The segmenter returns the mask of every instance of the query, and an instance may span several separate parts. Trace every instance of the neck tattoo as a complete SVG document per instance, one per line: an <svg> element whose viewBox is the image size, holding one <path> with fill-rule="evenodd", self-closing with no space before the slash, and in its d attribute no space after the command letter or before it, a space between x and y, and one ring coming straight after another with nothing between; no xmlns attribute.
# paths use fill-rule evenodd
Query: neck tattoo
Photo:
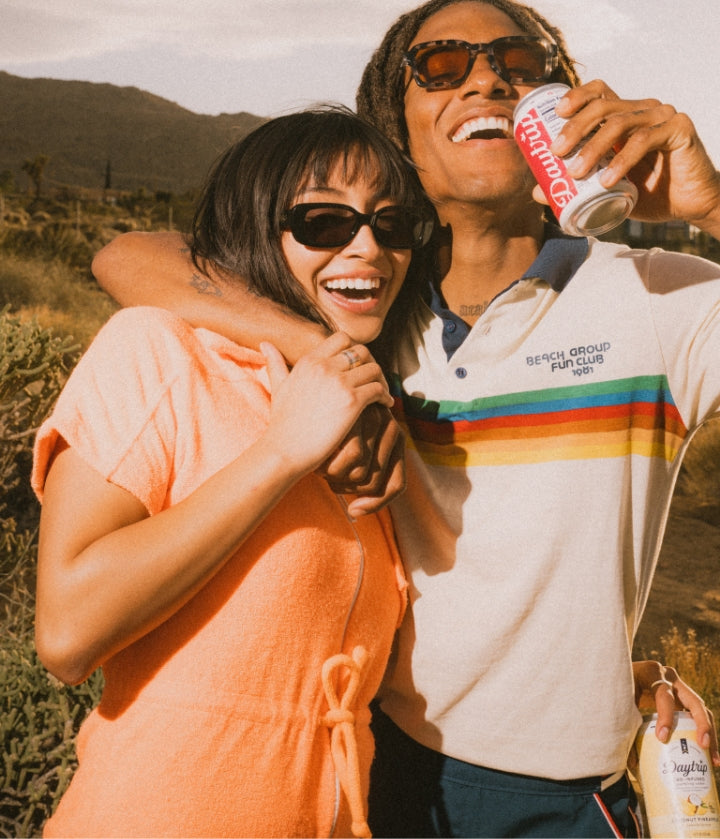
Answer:
<svg viewBox="0 0 720 839"><path fill-rule="evenodd" d="M463 317L479 317L486 311L490 304L489 300L481 303L460 306L458 314Z"/></svg>

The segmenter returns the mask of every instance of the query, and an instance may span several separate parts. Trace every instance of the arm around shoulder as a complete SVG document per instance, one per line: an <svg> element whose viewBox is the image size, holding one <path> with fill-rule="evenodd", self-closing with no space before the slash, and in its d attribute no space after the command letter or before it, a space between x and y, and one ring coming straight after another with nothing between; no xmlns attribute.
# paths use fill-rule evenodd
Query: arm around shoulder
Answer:
<svg viewBox="0 0 720 839"><path fill-rule="evenodd" d="M92 270L100 286L123 306L153 306L170 310L195 326L209 329L244 345L257 349L263 341L272 341L291 364L320 344L328 334L323 328L309 322L270 300L253 294L241 277L227 278L209 270L207 275L201 273L193 263L188 246L182 235L176 232L133 232L120 235L97 253L93 261Z"/></svg>

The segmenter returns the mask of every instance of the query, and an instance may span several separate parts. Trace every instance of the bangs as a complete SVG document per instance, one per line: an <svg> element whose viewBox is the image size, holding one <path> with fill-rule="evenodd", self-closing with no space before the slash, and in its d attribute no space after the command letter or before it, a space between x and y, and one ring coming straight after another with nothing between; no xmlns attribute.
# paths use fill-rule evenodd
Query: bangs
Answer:
<svg viewBox="0 0 720 839"><path fill-rule="evenodd" d="M327 186L334 177L349 185L364 182L379 196L400 204L420 206L424 203L423 195L412 166L402 155L396 147L374 127L356 118L348 119L346 115L328 112L316 131L309 131L296 147L293 156L296 162L302 164L300 175L292 164L287 171L295 195L311 183L318 187Z"/></svg>
<svg viewBox="0 0 720 839"><path fill-rule="evenodd" d="M379 198L387 198L396 203L417 205L420 201L417 191L411 188L409 182L409 168L402 164L395 155L389 156L357 141L353 146L327 150L326 154L318 153L310 162L300 188L304 188L311 182L316 186L325 187L334 179L338 179L348 185L354 185L361 182L373 190Z"/></svg>

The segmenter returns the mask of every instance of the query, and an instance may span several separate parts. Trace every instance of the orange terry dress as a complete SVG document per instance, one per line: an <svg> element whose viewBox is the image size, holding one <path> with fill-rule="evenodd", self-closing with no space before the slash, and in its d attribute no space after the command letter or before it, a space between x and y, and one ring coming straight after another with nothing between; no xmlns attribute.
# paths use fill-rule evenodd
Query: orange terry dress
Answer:
<svg viewBox="0 0 720 839"><path fill-rule="evenodd" d="M363 832L362 815L341 790L366 796L373 749L368 704L378 688L405 603L405 582L387 514L350 521L343 501L315 474L299 482L199 594L159 627L106 662L103 700L82 726L77 742L79 769L45 830L45 836L191 837L328 836ZM157 309L138 308L121 311L103 328L71 376L50 419L39 429L32 483L40 499L49 459L60 436L105 478L136 495L153 515L181 500L254 441L266 426L270 401L263 356ZM133 574L133 556L127 555L125 574ZM352 773L356 748L359 773Z"/></svg>

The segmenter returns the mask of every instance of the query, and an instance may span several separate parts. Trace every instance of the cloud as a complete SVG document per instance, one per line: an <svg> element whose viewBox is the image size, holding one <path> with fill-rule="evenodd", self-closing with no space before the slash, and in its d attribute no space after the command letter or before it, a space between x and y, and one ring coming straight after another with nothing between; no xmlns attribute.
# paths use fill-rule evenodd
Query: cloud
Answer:
<svg viewBox="0 0 720 839"><path fill-rule="evenodd" d="M302 44L309 50L326 44L364 46L372 50L385 29L409 4L404 0L356 0L350 3L331 0L177 0L124 0L118 3L107 0L70 0L59 11L56 0L4 0L0 36L0 51L4 66L102 55L122 49L154 46L158 49L174 48L188 53L201 52L220 58L240 58L251 60L272 55L288 55Z"/></svg>
<svg viewBox="0 0 720 839"><path fill-rule="evenodd" d="M101 36L102 50L107 49L122 42L122 38L110 39L104 36L103 27L96 25L95 21L76 17L73 10L59 12L45 3L22 3L10 1L5 3L2 13L3 22L0 28L0 51L5 66L32 61L93 55L98 51L97 38Z"/></svg>
<svg viewBox="0 0 720 839"><path fill-rule="evenodd" d="M620 4L615 0L596 0L582 3L582 12L579 13L579 0L536 0L532 5L552 23L561 30L565 38L570 54L574 56L585 56L611 49L619 37L636 30L638 23L638 7L647 0L635 0L631 3Z"/></svg>

